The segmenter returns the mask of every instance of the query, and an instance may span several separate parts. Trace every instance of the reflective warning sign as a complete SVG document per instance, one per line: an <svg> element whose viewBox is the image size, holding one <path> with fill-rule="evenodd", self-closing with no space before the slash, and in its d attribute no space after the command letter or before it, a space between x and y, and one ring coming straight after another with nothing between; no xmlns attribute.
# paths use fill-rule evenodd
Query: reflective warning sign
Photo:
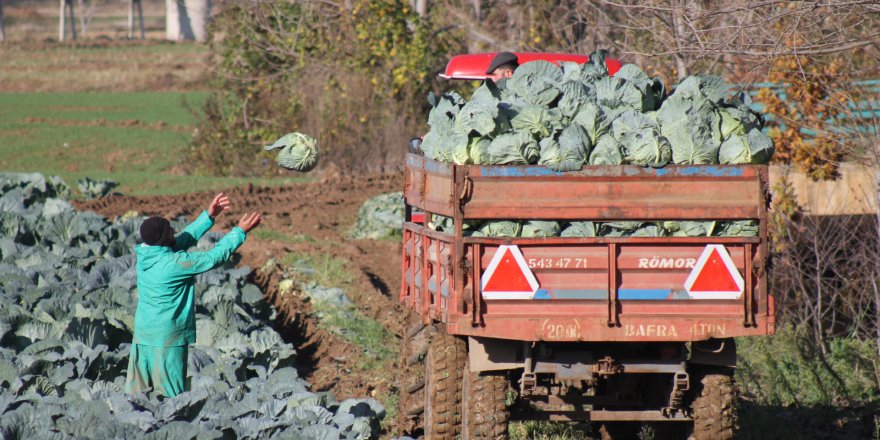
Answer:
<svg viewBox="0 0 880 440"><path fill-rule="evenodd" d="M500 245L482 276L481 281L481 290L483 299L532 299L539 287L537 280L527 264L519 248L514 245Z"/></svg>
<svg viewBox="0 0 880 440"><path fill-rule="evenodd" d="M744 280L725 247L721 245L707 245L687 279L684 286L690 296L695 299L739 299L744 291Z"/></svg>

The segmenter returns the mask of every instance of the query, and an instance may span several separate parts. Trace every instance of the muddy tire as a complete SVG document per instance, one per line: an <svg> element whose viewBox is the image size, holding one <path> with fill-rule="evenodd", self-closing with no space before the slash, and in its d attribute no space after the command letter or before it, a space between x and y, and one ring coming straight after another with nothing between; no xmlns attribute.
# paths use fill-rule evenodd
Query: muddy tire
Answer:
<svg viewBox="0 0 880 440"><path fill-rule="evenodd" d="M461 432L461 382L467 356L466 345L463 340L446 334L442 324L425 325L420 322L419 318L415 317L416 322L409 326L402 339L400 370L397 381L400 399L398 410L398 423L400 432L413 437L422 437L426 439L455 439Z"/></svg>
<svg viewBox="0 0 880 440"><path fill-rule="evenodd" d="M399 397L398 412L398 428L401 433L416 437L421 434L423 427L425 400L424 388L425 384L425 362L431 337L438 332L436 326L423 324L419 317L412 317L413 324L409 325L402 336L400 365L396 383Z"/></svg>
<svg viewBox="0 0 880 440"><path fill-rule="evenodd" d="M401 338L400 347L400 373L397 377L396 383L399 400L397 407L397 421L398 429L402 434L417 435L416 429L421 429L423 412L425 408L424 403L425 372L424 359L428 352L429 333L435 330L433 326L427 326L419 321L407 327Z"/></svg>
<svg viewBox="0 0 880 440"><path fill-rule="evenodd" d="M506 401L510 385L507 376L494 372L475 373L466 368L462 388L462 440L502 440L508 438L508 425L510 414Z"/></svg>
<svg viewBox="0 0 880 440"><path fill-rule="evenodd" d="M736 399L736 389L733 379L730 374L716 373L706 373L701 376L695 392L695 396L692 407L693 419L694 417L692 439L697 440L729 440L734 438L737 428Z"/></svg>
<svg viewBox="0 0 880 440"><path fill-rule="evenodd" d="M425 360L424 415L424 437L428 439L449 440L456 439L461 432L462 381L467 359L467 350L465 341L444 332L439 332L431 339Z"/></svg>

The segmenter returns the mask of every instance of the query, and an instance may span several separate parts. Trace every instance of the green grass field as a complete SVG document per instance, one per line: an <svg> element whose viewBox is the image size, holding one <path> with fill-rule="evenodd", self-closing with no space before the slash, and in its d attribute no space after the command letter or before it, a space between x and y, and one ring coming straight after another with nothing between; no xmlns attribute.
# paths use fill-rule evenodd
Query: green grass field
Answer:
<svg viewBox="0 0 880 440"><path fill-rule="evenodd" d="M0 172L37 172L47 175L60 175L76 192L77 180L85 177L116 180L121 185L115 191L133 195L177 194L192 191L221 189L248 183L274 185L304 179L233 178L183 175L179 159L191 140L207 96L207 47L196 43L86 39L70 44L31 39L0 45ZM106 30L96 24L94 31ZM39 13L33 20L42 19Z"/></svg>
<svg viewBox="0 0 880 440"><path fill-rule="evenodd" d="M117 192L134 195L173 194L235 186L249 182L270 185L290 182L296 179L234 178L184 175L178 171L181 153L190 140L207 93L203 92L108 92L78 93L0 93L0 171L33 172L60 176L73 188L77 180L86 177L115 180L120 183Z"/></svg>

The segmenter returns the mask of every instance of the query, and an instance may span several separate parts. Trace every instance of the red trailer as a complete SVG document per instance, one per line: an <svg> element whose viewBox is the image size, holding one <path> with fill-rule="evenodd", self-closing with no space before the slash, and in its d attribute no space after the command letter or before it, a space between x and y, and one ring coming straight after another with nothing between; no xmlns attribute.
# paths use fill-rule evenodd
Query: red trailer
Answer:
<svg viewBox="0 0 880 440"><path fill-rule="evenodd" d="M598 422L605 438L635 438L630 430L648 422L667 434L698 439L726 439L733 438L735 393L731 375L737 359L733 337L774 334L774 302L767 289L767 210L769 199L767 166L585 166L581 171L555 172L542 166L483 166L443 164L412 153L406 157L401 300L417 320L402 342L407 371L401 372L401 412L413 433L423 428L424 438L505 438L511 410L521 417L551 420ZM757 220L760 232L754 237L673 237L493 238L465 236L464 229L467 220L642 221L698 220L702 221ZM453 218L453 231L440 233L426 226L437 215ZM413 212L424 212L424 221L413 221Z"/></svg>

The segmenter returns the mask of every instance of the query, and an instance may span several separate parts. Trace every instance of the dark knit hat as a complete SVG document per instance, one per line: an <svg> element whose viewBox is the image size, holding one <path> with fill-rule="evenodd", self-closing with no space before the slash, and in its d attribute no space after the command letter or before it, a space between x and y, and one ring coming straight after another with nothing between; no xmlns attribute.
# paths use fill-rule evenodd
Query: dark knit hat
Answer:
<svg viewBox="0 0 880 440"><path fill-rule="evenodd" d="M171 224L167 219L160 217L150 217L143 222L140 227L140 234L142 239L145 244L153 246L162 244L164 236L171 231Z"/></svg>
<svg viewBox="0 0 880 440"><path fill-rule="evenodd" d="M518 65L518 60L517 56L513 53L509 52L498 52L495 56L490 63L488 68L485 73L490 74L498 68L504 65L509 64Z"/></svg>

